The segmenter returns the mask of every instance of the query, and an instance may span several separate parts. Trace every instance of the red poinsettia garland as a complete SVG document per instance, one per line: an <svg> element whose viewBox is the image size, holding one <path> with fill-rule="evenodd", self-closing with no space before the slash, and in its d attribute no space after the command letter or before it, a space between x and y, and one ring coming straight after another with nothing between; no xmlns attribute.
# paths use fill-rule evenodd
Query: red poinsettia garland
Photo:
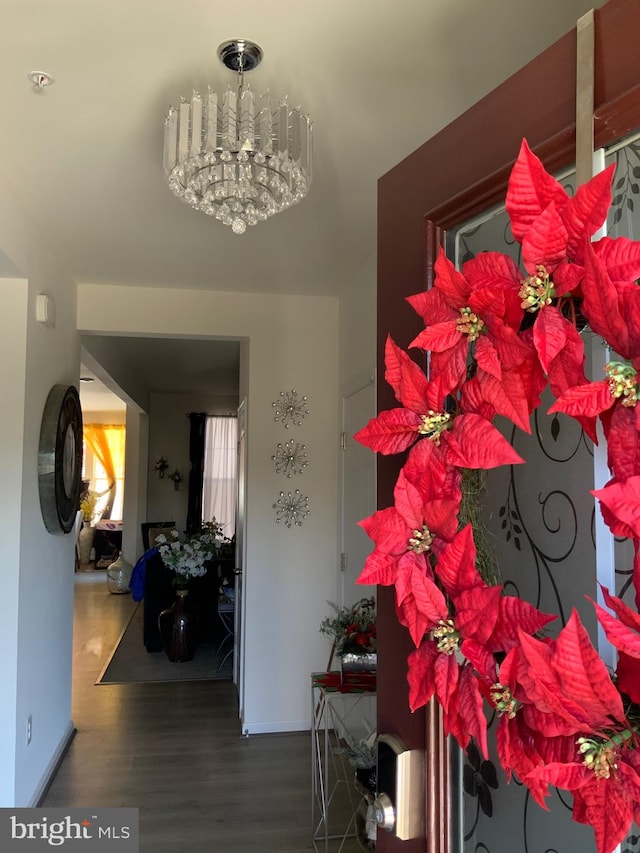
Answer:
<svg viewBox="0 0 640 853"><path fill-rule="evenodd" d="M620 658L612 678L575 611L555 639L538 634L554 617L484 581L477 570L472 528L460 522L462 469L485 469L524 462L491 422L500 414L525 431L547 382L557 399L550 411L561 411L577 419L590 437L597 441L596 420L602 421L612 479L606 487L593 492L613 533L633 539L636 553L633 578L637 605L640 599L640 305L640 244L625 238L593 240L611 206L612 165L569 196L524 142L509 181L506 203L514 238L521 244L525 274L505 255L488 251L466 262L458 272L442 251L436 262L434 288L407 299L426 325L410 346L429 352L429 376L389 337L386 347L386 377L401 407L382 412L354 436L363 444L384 455L409 451L394 492L394 506L377 512L360 523L375 544L358 580L395 587L398 618L408 629L416 648L407 659L411 709L415 710L435 697L442 707L445 729L465 748L473 737L487 757L486 706L498 714L497 745L499 758L508 775L515 773L542 806L552 784L574 793L573 819L593 826L599 853L611 853L640 811L640 616L607 590L602 591L609 611L595 604L597 616ZM579 313L623 360L608 364L604 380L589 383L584 373L585 351L576 324Z"/></svg>

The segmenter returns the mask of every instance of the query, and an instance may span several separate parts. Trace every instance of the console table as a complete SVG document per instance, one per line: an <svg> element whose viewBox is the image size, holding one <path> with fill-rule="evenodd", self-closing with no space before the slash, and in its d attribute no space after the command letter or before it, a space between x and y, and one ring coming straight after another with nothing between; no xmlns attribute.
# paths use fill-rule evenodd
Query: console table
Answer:
<svg viewBox="0 0 640 853"><path fill-rule="evenodd" d="M358 791L354 782L355 771L349 760L349 745L367 737L376 730L376 700L375 683L368 688L342 684L339 672L311 673L312 743L312 838L316 851L341 853L347 840L355 836L356 814L364 795ZM328 847L330 842L337 842L337 846Z"/></svg>
<svg viewBox="0 0 640 853"><path fill-rule="evenodd" d="M95 569L105 569L117 558L122 548L123 524L122 520L100 520L95 525L95 532L93 545L95 550Z"/></svg>

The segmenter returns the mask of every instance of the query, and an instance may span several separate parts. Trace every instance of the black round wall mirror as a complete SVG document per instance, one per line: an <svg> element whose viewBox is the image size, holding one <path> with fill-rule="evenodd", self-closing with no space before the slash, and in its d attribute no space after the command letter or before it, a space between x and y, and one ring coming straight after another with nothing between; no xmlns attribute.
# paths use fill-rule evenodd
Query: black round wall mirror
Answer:
<svg viewBox="0 0 640 853"><path fill-rule="evenodd" d="M83 441L82 436L82 415L78 391L74 386L56 385L50 391L44 409L41 426L38 462L38 478L41 509L46 528L50 533L70 532L73 527L78 509L81 486Z"/></svg>

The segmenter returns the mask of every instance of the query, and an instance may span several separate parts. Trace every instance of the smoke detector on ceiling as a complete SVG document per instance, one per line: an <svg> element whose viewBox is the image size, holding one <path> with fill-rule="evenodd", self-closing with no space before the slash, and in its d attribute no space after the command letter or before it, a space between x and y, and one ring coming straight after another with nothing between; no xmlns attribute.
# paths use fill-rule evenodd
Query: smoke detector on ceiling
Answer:
<svg viewBox="0 0 640 853"><path fill-rule="evenodd" d="M45 88L53 84L54 80L53 76L46 72L42 71L32 71L26 75L33 85L34 91L40 92Z"/></svg>

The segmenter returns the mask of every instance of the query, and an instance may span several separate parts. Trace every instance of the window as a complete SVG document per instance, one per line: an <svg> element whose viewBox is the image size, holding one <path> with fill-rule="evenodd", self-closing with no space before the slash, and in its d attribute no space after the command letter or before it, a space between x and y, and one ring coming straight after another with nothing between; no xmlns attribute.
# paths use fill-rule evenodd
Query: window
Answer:
<svg viewBox="0 0 640 853"><path fill-rule="evenodd" d="M101 496L97 509L97 517L104 516L115 519L121 519L123 511L125 442L126 427L121 424L85 424L83 430L84 450L83 478L90 480L90 489Z"/></svg>
<svg viewBox="0 0 640 853"><path fill-rule="evenodd" d="M224 534L232 538L235 532L235 523L237 492L237 416L208 416L206 421L203 490L203 520L208 521L214 518L224 525Z"/></svg>

